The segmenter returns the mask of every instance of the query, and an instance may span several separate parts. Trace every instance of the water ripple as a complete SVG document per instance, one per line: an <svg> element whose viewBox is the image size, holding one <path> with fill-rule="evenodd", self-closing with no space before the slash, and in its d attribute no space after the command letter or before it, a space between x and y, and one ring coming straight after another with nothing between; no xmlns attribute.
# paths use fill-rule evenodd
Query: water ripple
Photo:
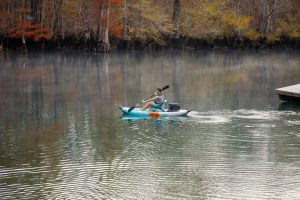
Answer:
<svg viewBox="0 0 300 200"><path fill-rule="evenodd" d="M299 196L300 162L298 124L300 113L291 112L247 110L196 112L192 112L189 117L176 119L145 119L130 121L119 120L114 126L103 123L96 124L96 120L85 108L80 118L68 113L68 125L63 135L50 144L44 143L36 146L38 154L34 156L35 162L20 162L10 166L1 161L0 174L0 199L160 199L295 199ZM12 154L1 155L3 159L11 158L17 161L19 149L14 149ZM288 130L282 129L283 126L290 126ZM100 132L95 127L101 127Z"/></svg>

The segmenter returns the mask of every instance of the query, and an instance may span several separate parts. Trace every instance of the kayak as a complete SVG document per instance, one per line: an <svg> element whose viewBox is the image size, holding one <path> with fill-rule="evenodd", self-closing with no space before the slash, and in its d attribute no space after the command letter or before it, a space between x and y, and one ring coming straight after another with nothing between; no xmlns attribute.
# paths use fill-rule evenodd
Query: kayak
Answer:
<svg viewBox="0 0 300 200"><path fill-rule="evenodd" d="M186 116L192 110L183 110L175 111L171 112L166 109L163 111L151 111L148 109L147 109L143 111L139 108L135 108L130 112L128 112L128 111L130 107L118 107L122 110L123 114L128 115L140 117L173 117Z"/></svg>

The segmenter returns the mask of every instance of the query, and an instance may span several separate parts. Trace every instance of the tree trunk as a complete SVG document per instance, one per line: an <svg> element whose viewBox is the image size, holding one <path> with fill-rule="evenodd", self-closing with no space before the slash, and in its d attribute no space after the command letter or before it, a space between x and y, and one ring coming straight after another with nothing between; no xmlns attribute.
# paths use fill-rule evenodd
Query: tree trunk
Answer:
<svg viewBox="0 0 300 200"><path fill-rule="evenodd" d="M276 7L275 8L277 1L275 0L263 0L262 17L262 19L259 28L260 32L268 36L273 32L273 26L275 18L274 14Z"/></svg>
<svg viewBox="0 0 300 200"><path fill-rule="evenodd" d="M123 21L123 26L122 39L125 40L127 39L127 19L128 21L127 16L127 0L124 0L124 12L123 16L124 14Z"/></svg>
<svg viewBox="0 0 300 200"><path fill-rule="evenodd" d="M106 26L104 31L103 42L103 48L104 52L109 52L110 50L109 35L108 36L109 22L110 6L110 0L107 0L106 18Z"/></svg>
<svg viewBox="0 0 300 200"><path fill-rule="evenodd" d="M62 0L60 0L60 1L57 7L56 6L56 0L53 0L53 15L51 23L50 34L51 32L51 37L55 36L54 35L54 30L56 27L56 19L57 21L56 17L58 10L59 10L62 3Z"/></svg>
<svg viewBox="0 0 300 200"><path fill-rule="evenodd" d="M45 0L42 0L41 11L41 24L44 24L45 14Z"/></svg>
<svg viewBox="0 0 300 200"><path fill-rule="evenodd" d="M25 13L23 13L21 14L22 24L22 29L21 27L22 31L22 48L23 52L27 52L26 40L25 35L25 26L24 28L26 20L25 15ZM24 1L24 8L26 11L26 1Z"/></svg>
<svg viewBox="0 0 300 200"><path fill-rule="evenodd" d="M31 23L34 24L40 23L41 18L41 14L40 10L41 12L40 6L41 6L43 2L42 1L44 0L31 0L31 16L32 18Z"/></svg>
<svg viewBox="0 0 300 200"><path fill-rule="evenodd" d="M98 35L97 33L98 37L97 35L98 39L98 42L102 42L103 38L103 27L101 22L103 18L104 12L104 5L102 5L101 8L100 16L98 22L98 31L97 29Z"/></svg>
<svg viewBox="0 0 300 200"><path fill-rule="evenodd" d="M100 9L101 10L99 16L97 28L96 38L97 37L96 41L97 41L96 47L96 51L99 51L102 45L101 44L103 40L103 29L101 21L102 21L104 13L104 6L103 3Z"/></svg>
<svg viewBox="0 0 300 200"><path fill-rule="evenodd" d="M268 27L267 34L269 35L273 33L273 27L275 19L275 14L274 14L276 7L275 9L276 4L276 0L271 0L271 4L270 6L271 8L269 13L268 14L267 21L268 19Z"/></svg>
<svg viewBox="0 0 300 200"><path fill-rule="evenodd" d="M236 0L236 13L239 19L240 15L240 0ZM237 36L240 37L240 29L238 28L236 28Z"/></svg>
<svg viewBox="0 0 300 200"><path fill-rule="evenodd" d="M65 33L64 20L64 16L62 13L61 20L61 34L63 41L65 37Z"/></svg>
<svg viewBox="0 0 300 200"><path fill-rule="evenodd" d="M175 32L175 36L178 40L179 36L179 23L180 7L180 0L174 0L173 5L173 21L176 25Z"/></svg>
<svg viewBox="0 0 300 200"><path fill-rule="evenodd" d="M55 4L55 0L53 0L53 14L51 24L50 32L51 34L51 39L53 37L54 33L54 26L56 19L56 11Z"/></svg>

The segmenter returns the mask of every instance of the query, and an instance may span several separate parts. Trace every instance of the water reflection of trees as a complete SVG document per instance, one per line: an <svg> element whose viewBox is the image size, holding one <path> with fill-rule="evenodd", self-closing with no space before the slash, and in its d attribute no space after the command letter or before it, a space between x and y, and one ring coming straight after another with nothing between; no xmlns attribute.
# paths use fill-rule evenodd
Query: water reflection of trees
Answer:
<svg viewBox="0 0 300 200"><path fill-rule="evenodd" d="M180 100L182 107L197 110L250 108L266 108L267 104L274 105L278 98L273 92L274 88L290 84L299 81L300 74L299 67L299 59L292 54L273 53L267 54L232 52L200 52L194 53L177 51L148 54L138 52L122 53L107 55L98 54L58 53L18 55L8 54L4 61L5 65L0 68L0 95L5 98L0 98L0 151L2 155L0 165L8 167L15 167L27 163L34 166L50 165L52 172L48 174L51 179L59 177L60 166L61 162L81 162L106 161L113 168L120 155L128 153L129 147L134 145L140 138L135 135L120 135L126 125L118 120L119 114L118 105L134 105L140 100L150 95L156 87L168 84L172 87L166 91L169 101ZM169 124L164 121L149 121L140 128L151 126L150 131L161 137L168 130ZM255 150L253 143L236 144L225 141L227 146L246 146L250 152ZM275 152L279 160L285 154L285 150L279 148ZM229 132L238 134L241 129L234 127ZM242 139L251 140L251 135L241 135ZM185 140L178 143L183 148L189 141ZM292 140L285 140L286 145L290 144ZM141 151L141 155L147 154Z"/></svg>
<svg viewBox="0 0 300 200"><path fill-rule="evenodd" d="M224 109L253 108L272 106L277 104L278 98L274 92L274 88L295 83L299 81L299 70L298 70L299 61L293 53L281 53L273 52L269 53L259 52L231 52L206 51L194 52L173 52L148 54L139 56L143 58L142 64L137 63L132 66L129 62L123 61L127 73L122 74L125 87L123 93L127 96L125 104L135 104L137 99L139 100L148 96L152 93L155 87L170 84L172 87L165 92L167 94L170 101L178 101L179 97L181 105L194 109L213 109L220 108ZM134 79L136 72L134 74L132 68L139 71L138 80ZM129 59L133 56L129 54Z"/></svg>
<svg viewBox="0 0 300 200"><path fill-rule="evenodd" d="M26 164L30 166L52 166L42 176L46 179L61 178L60 167L68 162L92 162L95 158L95 147L92 143L98 134L102 136L100 141L105 141L106 136L109 135L108 141L99 144L104 144L104 149L111 149L111 140L115 133L111 120L111 107L116 104L122 94L119 89L121 80L121 65L117 62L112 68L109 64L109 55L98 55L78 56L78 54L50 54L7 55L0 76L0 92L2 97L0 101L0 133L1 140L0 151L2 155L0 165L7 167L16 167ZM26 178L22 181L29 183L33 178ZM108 127L106 131L99 123ZM118 149L122 144L115 144ZM96 154L100 157L104 154ZM35 175L40 178L40 174Z"/></svg>
<svg viewBox="0 0 300 200"><path fill-rule="evenodd" d="M166 91L169 101L179 100L183 107L201 110L201 109L255 107L260 105L273 104L278 99L272 90L279 86L287 85L291 82L299 81L300 73L297 69L300 60L295 59L293 54L263 53L249 52L245 54L241 52L209 52L205 51L195 53L174 51L149 54L138 52L111 54L96 54L60 53L17 55L8 54L5 59L5 67L1 68L1 95L7 98L1 98L1 119L7 119L11 123L15 121L26 121L23 126L30 126L32 119L41 122L50 121L55 123L61 119L65 119L70 112L76 115L82 106L87 106L97 116L101 113L107 113L120 104L131 105L153 93L155 87L169 84L176 89Z"/></svg>

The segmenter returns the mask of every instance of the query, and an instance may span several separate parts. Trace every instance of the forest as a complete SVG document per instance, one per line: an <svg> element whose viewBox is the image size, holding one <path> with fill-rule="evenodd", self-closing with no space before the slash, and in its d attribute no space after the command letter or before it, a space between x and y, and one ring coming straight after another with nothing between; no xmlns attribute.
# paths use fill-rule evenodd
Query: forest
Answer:
<svg viewBox="0 0 300 200"><path fill-rule="evenodd" d="M0 49L21 49L25 51L37 49L55 49L74 48L87 51L109 52L116 49L175 48L187 49L218 48L226 47L240 49L277 47L300 48L300 0L0 0Z"/></svg>

